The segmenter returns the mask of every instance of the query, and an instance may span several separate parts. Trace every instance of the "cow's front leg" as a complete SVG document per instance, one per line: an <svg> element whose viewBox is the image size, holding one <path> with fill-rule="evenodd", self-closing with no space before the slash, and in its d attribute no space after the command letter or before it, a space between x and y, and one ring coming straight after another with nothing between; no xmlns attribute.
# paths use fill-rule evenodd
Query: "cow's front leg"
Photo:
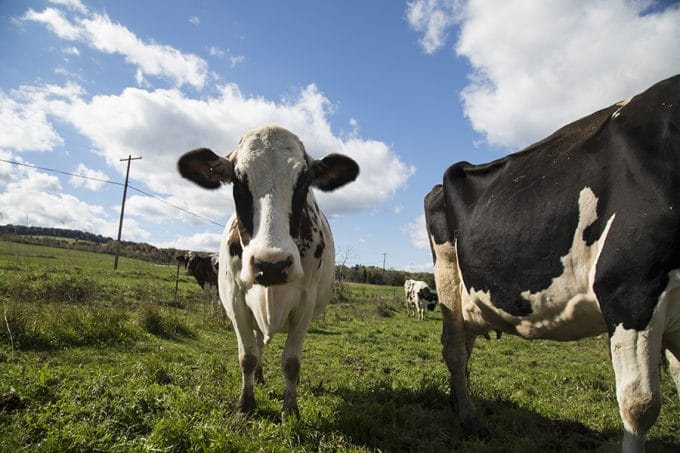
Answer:
<svg viewBox="0 0 680 453"><path fill-rule="evenodd" d="M299 411L297 401L297 386L299 382L303 345L305 336L310 324L312 312L309 309L309 313L304 313L299 316L291 320L288 336L285 344L281 363L285 378L285 386L282 413L281 415L284 422L289 415L299 416Z"/></svg>
<svg viewBox="0 0 680 453"><path fill-rule="evenodd" d="M237 339L239 352L239 363L242 375L242 385L241 394L237 406L237 412L240 414L246 414L254 412L256 408L256 404L254 394L255 373L260 362L260 350L252 322L252 317L243 303L242 305L235 307L234 313L236 318L233 322Z"/></svg>

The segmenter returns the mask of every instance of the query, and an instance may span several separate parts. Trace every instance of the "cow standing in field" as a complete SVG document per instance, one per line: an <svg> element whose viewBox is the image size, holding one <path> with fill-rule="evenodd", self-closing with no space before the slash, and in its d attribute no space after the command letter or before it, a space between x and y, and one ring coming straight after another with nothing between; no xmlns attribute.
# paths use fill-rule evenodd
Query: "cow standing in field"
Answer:
<svg viewBox="0 0 680 453"><path fill-rule="evenodd" d="M213 317L223 317L224 311L219 299L217 275L218 277L218 259L219 255L215 254L205 257L195 254L191 251L184 255L180 255L176 256L177 261L183 264L187 275L193 276L206 294L206 296L210 298Z"/></svg>
<svg viewBox="0 0 680 453"><path fill-rule="evenodd" d="M435 186L425 199L427 226L435 263L435 278L443 314L443 356L451 374L451 401L456 405L462 426L469 432L485 431L476 414L466 381L466 370L476 336L495 329L529 339L572 340L608 332L620 414L624 424L623 451L643 451L647 432L660 414L660 363L664 349L676 384L680 392L680 136L680 76L675 76L624 102L599 111L566 126L549 137L519 152L485 165L472 165L464 162L451 166L445 173L442 185Z"/></svg>
<svg viewBox="0 0 680 453"><path fill-rule="evenodd" d="M282 416L299 413L296 395L304 338L313 318L322 312L330 297L334 280L334 243L328 222L316 203L311 186L329 192L352 181L358 176L359 166L351 159L341 154L331 154L320 160L314 160L306 152L302 143L295 135L280 127L270 126L246 134L231 154L223 158L204 148L188 152L178 160L178 169L182 176L207 189L216 189L223 183L232 183L236 211L226 225L220 248L218 284L222 302L234 326L237 339L243 383L238 409L239 414L255 411L254 380L262 378L261 364L264 347L276 332L288 331L281 362L285 378L285 387Z"/></svg>
<svg viewBox="0 0 680 453"><path fill-rule="evenodd" d="M406 300L406 306L407 316L411 317L411 309L413 309L413 317L417 314L420 320L425 320L425 310L426 308L431 311L436 307L437 301L437 294L430 289L426 282L407 279L404 284L404 288Z"/></svg>

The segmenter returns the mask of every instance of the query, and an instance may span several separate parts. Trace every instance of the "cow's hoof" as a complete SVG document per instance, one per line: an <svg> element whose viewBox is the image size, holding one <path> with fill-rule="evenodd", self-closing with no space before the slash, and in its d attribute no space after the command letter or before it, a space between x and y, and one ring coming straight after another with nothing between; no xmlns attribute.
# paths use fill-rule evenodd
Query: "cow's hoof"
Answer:
<svg viewBox="0 0 680 453"><path fill-rule="evenodd" d="M254 413L256 409L256 404L255 400L254 395L250 394L242 394L237 405L237 414L240 416L245 416Z"/></svg>
<svg viewBox="0 0 680 453"><path fill-rule="evenodd" d="M281 412L281 419L282 423L286 423L292 420L293 419L298 419L300 418L300 414L299 410L297 406L293 406L295 407L287 408L285 406Z"/></svg>
<svg viewBox="0 0 680 453"><path fill-rule="evenodd" d="M259 384L265 384L265 381L262 367L260 366L258 366L255 371L255 381Z"/></svg>

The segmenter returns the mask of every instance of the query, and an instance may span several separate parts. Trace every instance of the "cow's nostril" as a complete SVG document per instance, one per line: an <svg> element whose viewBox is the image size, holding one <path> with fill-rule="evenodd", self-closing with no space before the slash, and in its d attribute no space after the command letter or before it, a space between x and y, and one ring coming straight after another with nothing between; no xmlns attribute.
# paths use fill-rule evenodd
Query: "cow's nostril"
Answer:
<svg viewBox="0 0 680 453"><path fill-rule="evenodd" d="M253 261L253 268L255 272L255 279L257 283L267 286L284 283L288 276L288 269L293 263L292 258L288 257L287 259L275 262L261 260L254 258Z"/></svg>

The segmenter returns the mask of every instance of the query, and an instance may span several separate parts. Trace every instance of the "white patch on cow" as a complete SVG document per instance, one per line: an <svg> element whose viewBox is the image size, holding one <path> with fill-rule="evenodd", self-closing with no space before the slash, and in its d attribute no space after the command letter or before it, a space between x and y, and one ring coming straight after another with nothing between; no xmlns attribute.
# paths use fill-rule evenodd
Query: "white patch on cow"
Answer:
<svg viewBox="0 0 680 453"><path fill-rule="evenodd" d="M614 105L616 105L620 107L612 114L612 118L616 118L621 115L621 111L632 99L632 97L617 103Z"/></svg>
<svg viewBox="0 0 680 453"><path fill-rule="evenodd" d="M235 151L237 158L235 170L247 174L249 186L253 199L253 239L243 248L243 263L250 263L253 258L269 262L283 261L289 257L293 260L288 277L289 282L299 279L303 272L297 247L290 235L289 227L293 193L298 177L306 164L303 148L295 136L286 131L283 133L275 128L256 131L244 137ZM241 271L241 279L246 282L253 282L255 278L252 266L244 265Z"/></svg>
<svg viewBox="0 0 680 453"><path fill-rule="evenodd" d="M473 288L467 289L461 276L462 307L466 323L473 332L481 334L492 328L503 328L489 324L490 320L483 315L480 305L496 313L498 317L510 325L515 326L516 333L525 338L540 338L566 341L595 335L604 332L606 328L593 287L596 265L615 215L609 218L602 234L598 240L589 245L583 240L583 231L597 220L597 198L589 187L585 187L579 194L579 219L569 252L561 258L564 269L561 275L553 279L551 285L546 289L533 293L527 290L521 293L522 297L531 303L532 314L521 317L514 316L494 306L491 299L492 295L487 291L480 291Z"/></svg>
<svg viewBox="0 0 680 453"><path fill-rule="evenodd" d="M660 297L647 327L641 331L624 328L623 323L617 326L610 340L611 355L616 378L617 397L620 412L624 425L623 451L641 451L644 447L645 434L657 418L661 406L659 365L664 347L677 357L680 356L680 270L674 270L669 273L669 282ZM671 361L671 366L677 366L677 361ZM671 372L679 371L671 368Z"/></svg>

